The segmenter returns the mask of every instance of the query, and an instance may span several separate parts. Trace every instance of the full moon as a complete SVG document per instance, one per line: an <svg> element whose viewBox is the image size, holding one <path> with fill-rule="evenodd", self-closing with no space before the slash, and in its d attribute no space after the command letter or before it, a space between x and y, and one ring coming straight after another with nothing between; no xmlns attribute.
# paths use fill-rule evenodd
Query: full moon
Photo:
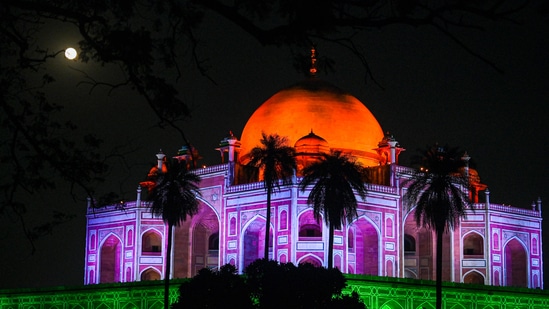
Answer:
<svg viewBox="0 0 549 309"><path fill-rule="evenodd" d="M76 58L77 56L77 52L74 48L70 47L65 50L65 57L70 60L72 60Z"/></svg>

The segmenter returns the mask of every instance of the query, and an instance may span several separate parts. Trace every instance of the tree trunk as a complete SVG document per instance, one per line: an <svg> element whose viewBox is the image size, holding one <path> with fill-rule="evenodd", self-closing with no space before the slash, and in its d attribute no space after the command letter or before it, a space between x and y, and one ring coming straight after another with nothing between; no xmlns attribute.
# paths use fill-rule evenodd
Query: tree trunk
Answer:
<svg viewBox="0 0 549 309"><path fill-rule="evenodd" d="M439 228L436 232L437 237L436 242L436 309L442 309L442 260L443 234L444 230Z"/></svg>
<svg viewBox="0 0 549 309"><path fill-rule="evenodd" d="M165 277L164 280L164 307L165 309L169 309L170 305L169 298L170 274L171 270L171 261L172 239L172 233L173 227L169 225L168 226L168 235L167 240L168 238L167 248L165 257L166 257Z"/></svg>
<svg viewBox="0 0 549 309"><path fill-rule="evenodd" d="M330 224L329 227L329 239L328 258L328 269L332 269L333 267L333 255L334 237L334 228L332 224Z"/></svg>
<svg viewBox="0 0 549 309"><path fill-rule="evenodd" d="M269 256L270 232L271 210L271 190L268 190L267 195L267 204L266 221L265 242L264 254L264 258L265 260L269 260Z"/></svg>

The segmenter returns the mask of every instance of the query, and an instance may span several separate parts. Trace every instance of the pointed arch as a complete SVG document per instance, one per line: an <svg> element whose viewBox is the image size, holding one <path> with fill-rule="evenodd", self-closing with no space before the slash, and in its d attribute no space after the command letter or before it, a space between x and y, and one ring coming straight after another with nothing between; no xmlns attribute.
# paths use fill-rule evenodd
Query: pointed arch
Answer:
<svg viewBox="0 0 549 309"><path fill-rule="evenodd" d="M298 240L322 240L322 219L318 220L317 221L314 217L313 209L309 208L298 214Z"/></svg>
<svg viewBox="0 0 549 309"><path fill-rule="evenodd" d="M404 273L407 278L424 279L431 280L434 268L433 244L434 242L432 232L424 228L418 227L414 215L415 208L413 208L404 215L403 222L403 246L405 251L404 254Z"/></svg>
<svg viewBox="0 0 549 309"><path fill-rule="evenodd" d="M415 308L417 309L435 309L435 305L434 307L431 302L426 301L422 303ZM433 301L434 303L434 298Z"/></svg>
<svg viewBox="0 0 549 309"><path fill-rule="evenodd" d="M307 254L305 255L299 259L297 264L309 263L317 267L322 267L323 265L322 259L317 256L318 255L311 254Z"/></svg>
<svg viewBox="0 0 549 309"><path fill-rule="evenodd" d="M175 228L174 237L173 270L174 278L194 277L200 269L205 268L213 269L220 267L220 249L222 245L223 234L221 228L220 216L217 210L210 204L202 198L197 198L200 202L198 209L198 213L181 223L181 225ZM237 224L236 216L233 216L234 220L236 234Z"/></svg>
<svg viewBox="0 0 549 309"><path fill-rule="evenodd" d="M164 301L154 300L146 306L146 308L151 309L163 309L164 307Z"/></svg>
<svg viewBox="0 0 549 309"><path fill-rule="evenodd" d="M156 269L152 267L149 267L147 268L141 272L140 276L140 280L143 281L148 281L161 280L161 273Z"/></svg>
<svg viewBox="0 0 549 309"><path fill-rule="evenodd" d="M239 269L243 270L251 263L257 259L263 258L265 238L265 217L258 214L248 221L242 229L240 245L241 258L240 259L240 265ZM270 243L271 249L273 245L273 227L272 222L269 233ZM270 251L270 255L272 258L272 249Z"/></svg>
<svg viewBox="0 0 549 309"><path fill-rule="evenodd" d="M484 285L485 283L485 277L483 274L476 270L471 270L467 272L463 275L463 277L462 282L468 284L473 284Z"/></svg>
<svg viewBox="0 0 549 309"><path fill-rule="evenodd" d="M417 274L417 279L435 280L435 262L436 258L435 254L436 240L436 233L433 231L424 227L418 227L415 218L415 207L408 211L404 217L404 234L413 237L416 245L415 252L405 252L405 269ZM453 272L452 254L453 245L444 245L442 249L443 251L443 269L449 269L450 271L443 271L443 281L452 281L451 275ZM443 233L443 243L447 244L451 244L454 231Z"/></svg>
<svg viewBox="0 0 549 309"><path fill-rule="evenodd" d="M463 255L466 259L466 257L475 257L484 255L484 236L476 231L469 231L462 236L463 250Z"/></svg>
<svg viewBox="0 0 549 309"><path fill-rule="evenodd" d="M149 228L142 232L141 237L141 249L142 255L147 255L160 256L163 250L164 244L162 233L158 229L154 228Z"/></svg>
<svg viewBox="0 0 549 309"><path fill-rule="evenodd" d="M381 238L381 233L379 229L369 217L362 215L350 224L354 227L355 233L355 242L356 246L355 251L355 258L356 262L355 267L356 274L380 275L381 268L381 252L380 248Z"/></svg>
<svg viewBox="0 0 549 309"><path fill-rule="evenodd" d="M404 309L404 307L400 304L394 300L389 300L380 307L380 309Z"/></svg>
<svg viewBox="0 0 549 309"><path fill-rule="evenodd" d="M531 240L532 246L531 245L532 250L531 251L533 255L537 255L539 254L538 250L539 246L538 236L537 235L533 235Z"/></svg>
<svg viewBox="0 0 549 309"><path fill-rule="evenodd" d="M405 274L405 278L419 279L418 278L417 273L409 269L405 269L404 274Z"/></svg>
<svg viewBox="0 0 549 309"><path fill-rule="evenodd" d="M348 227L347 238L347 244L348 252L350 253L354 253L355 251L355 243L354 232L352 228L350 227Z"/></svg>
<svg viewBox="0 0 549 309"><path fill-rule="evenodd" d="M232 216L230 219L229 228L229 235L231 236L235 236L236 234L237 225L237 221L236 216Z"/></svg>
<svg viewBox="0 0 549 309"><path fill-rule="evenodd" d="M126 246L131 247L133 246L134 239L133 234L133 227L131 227L127 229L126 236Z"/></svg>
<svg viewBox="0 0 549 309"><path fill-rule="evenodd" d="M288 228L288 211L286 208L279 210L279 217L278 215L279 221L279 230L287 230Z"/></svg>
<svg viewBox="0 0 549 309"><path fill-rule="evenodd" d="M343 271L342 266L342 254L340 253L334 253L333 262L333 267L339 269L341 271Z"/></svg>
<svg viewBox="0 0 549 309"><path fill-rule="evenodd" d="M122 245L122 241L119 236L113 233L109 233L103 240L100 246L99 255L100 255L99 260L100 260L99 267L99 283L109 283L120 282L121 277Z"/></svg>
<svg viewBox="0 0 549 309"><path fill-rule="evenodd" d="M528 287L528 275L529 271L527 247L518 237L514 236L505 243L503 251L504 255L503 262L504 285L507 286Z"/></svg>
<svg viewBox="0 0 549 309"><path fill-rule="evenodd" d="M393 258L386 258L385 263L385 276L390 277L395 277L394 260Z"/></svg>

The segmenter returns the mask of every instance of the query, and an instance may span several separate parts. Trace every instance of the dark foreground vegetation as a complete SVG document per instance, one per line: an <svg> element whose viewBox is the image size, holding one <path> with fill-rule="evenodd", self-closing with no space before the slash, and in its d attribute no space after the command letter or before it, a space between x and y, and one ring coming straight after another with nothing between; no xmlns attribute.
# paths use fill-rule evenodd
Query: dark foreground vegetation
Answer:
<svg viewBox="0 0 549 309"><path fill-rule="evenodd" d="M343 295L342 291L346 285L346 279L338 269L328 269L307 264L301 264L297 266L291 263L280 263L259 258L245 269L244 275L239 275L235 267L228 264L223 266L218 270L203 269L195 277L181 285L179 300L171 307L175 309L190 308L222 308L259 309L282 308L291 309L296 308L337 309L341 308L352 309L367 309L355 291L350 295Z"/></svg>

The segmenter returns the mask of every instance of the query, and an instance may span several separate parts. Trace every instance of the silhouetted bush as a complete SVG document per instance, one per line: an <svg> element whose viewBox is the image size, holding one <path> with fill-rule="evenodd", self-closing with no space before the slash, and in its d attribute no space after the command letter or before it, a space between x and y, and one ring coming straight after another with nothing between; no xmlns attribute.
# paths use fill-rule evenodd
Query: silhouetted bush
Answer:
<svg viewBox="0 0 549 309"><path fill-rule="evenodd" d="M179 290L180 294L178 302L172 305L172 309L195 308L236 308L249 309L256 308L252 303L250 296L250 291L243 276L238 275L235 267L229 264L220 267L219 271L214 271L205 268L199 271L199 273L189 281L182 284Z"/></svg>
<svg viewBox="0 0 549 309"><path fill-rule="evenodd" d="M276 309L280 308L291 309L303 309L307 308L324 309L365 309L365 306L356 293L349 295L343 295L342 291L346 285L346 279L338 269L327 269L309 264L301 264L297 266L291 263L280 263L261 259L255 261L246 268L243 276L238 275L234 266L226 265L216 272L205 269L200 271L198 275L181 286L179 301L171 307L175 309L184 308L235 308Z"/></svg>

